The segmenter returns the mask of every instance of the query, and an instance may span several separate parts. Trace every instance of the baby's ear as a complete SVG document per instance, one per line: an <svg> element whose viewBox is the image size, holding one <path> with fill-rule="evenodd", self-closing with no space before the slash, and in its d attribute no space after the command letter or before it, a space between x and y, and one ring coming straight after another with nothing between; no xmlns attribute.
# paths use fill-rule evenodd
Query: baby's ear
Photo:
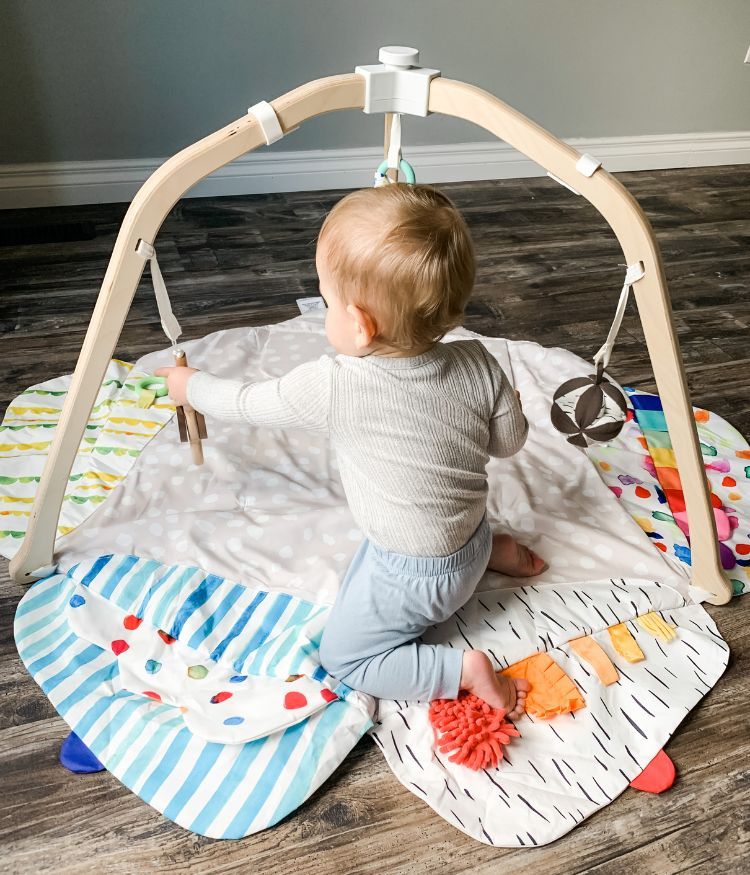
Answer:
<svg viewBox="0 0 750 875"><path fill-rule="evenodd" d="M367 311L353 304L349 304L346 309L347 314L352 318L354 324L355 334L355 346L359 349L363 349L369 346L377 335L377 327L374 319Z"/></svg>

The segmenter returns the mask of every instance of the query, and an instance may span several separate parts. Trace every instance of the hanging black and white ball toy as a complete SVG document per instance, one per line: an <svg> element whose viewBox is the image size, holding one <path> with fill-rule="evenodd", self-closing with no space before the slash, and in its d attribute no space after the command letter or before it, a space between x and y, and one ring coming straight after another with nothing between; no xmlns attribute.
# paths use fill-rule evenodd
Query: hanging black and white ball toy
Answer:
<svg viewBox="0 0 750 875"><path fill-rule="evenodd" d="M593 443L610 441L619 434L627 418L627 403L621 391L604 377L603 368L599 364L596 374L572 379L561 385L554 394L550 414L552 423L557 430L566 435L569 443L585 449Z"/></svg>

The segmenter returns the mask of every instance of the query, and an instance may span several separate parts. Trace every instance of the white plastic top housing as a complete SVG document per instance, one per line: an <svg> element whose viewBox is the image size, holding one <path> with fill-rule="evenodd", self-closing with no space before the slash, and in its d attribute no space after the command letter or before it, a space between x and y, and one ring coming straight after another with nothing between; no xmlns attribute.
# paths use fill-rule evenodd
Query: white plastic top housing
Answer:
<svg viewBox="0 0 750 875"><path fill-rule="evenodd" d="M365 78L365 100L363 109L365 113L399 113L424 116L429 114L428 108L430 81L440 75L440 70L418 67L419 51L413 48L400 46L388 46L380 49L379 60L383 63L376 65L357 66L354 71Z"/></svg>
<svg viewBox="0 0 750 875"><path fill-rule="evenodd" d="M400 46L387 46L379 48L379 60L381 64L389 66L402 68L415 67L419 67L419 50L410 47Z"/></svg>

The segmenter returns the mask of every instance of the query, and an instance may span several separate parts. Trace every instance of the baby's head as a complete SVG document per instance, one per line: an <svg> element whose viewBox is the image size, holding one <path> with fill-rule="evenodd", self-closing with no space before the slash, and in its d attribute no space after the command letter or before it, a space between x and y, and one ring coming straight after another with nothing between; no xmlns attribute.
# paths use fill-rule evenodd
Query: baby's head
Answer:
<svg viewBox="0 0 750 875"><path fill-rule="evenodd" d="M426 350L452 328L460 324L475 278L474 250L465 221L449 199L428 185L395 184L353 191L336 204L323 223L317 244L316 261L321 293L327 302L326 334L337 352L358 356L374 353L412 356Z"/></svg>

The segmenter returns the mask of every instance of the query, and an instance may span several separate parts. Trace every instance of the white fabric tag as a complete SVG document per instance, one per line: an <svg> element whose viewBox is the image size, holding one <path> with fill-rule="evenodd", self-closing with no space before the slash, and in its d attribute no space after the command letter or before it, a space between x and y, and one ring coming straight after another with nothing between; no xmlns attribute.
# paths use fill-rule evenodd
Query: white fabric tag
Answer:
<svg viewBox="0 0 750 875"><path fill-rule="evenodd" d="M315 296L297 299L295 299L300 313L304 313L313 310L320 310L325 311L326 308L324 299L320 296Z"/></svg>

